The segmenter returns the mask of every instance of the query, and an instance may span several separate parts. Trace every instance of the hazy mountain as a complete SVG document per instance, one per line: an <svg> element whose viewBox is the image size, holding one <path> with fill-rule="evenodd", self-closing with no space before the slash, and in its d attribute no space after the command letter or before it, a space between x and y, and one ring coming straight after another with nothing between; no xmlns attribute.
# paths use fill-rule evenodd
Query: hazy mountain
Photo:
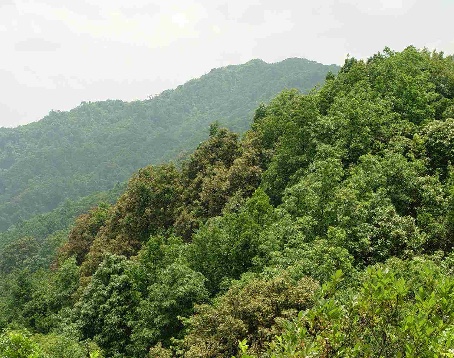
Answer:
<svg viewBox="0 0 454 358"><path fill-rule="evenodd" d="M44 231L35 234L39 221L10 244L0 250L0 357L128 357L199 358L222 357L450 357L454 346L454 189L453 185L454 141L454 57L409 47L399 53L386 48L365 61L348 58L337 75L328 75L322 88L305 96L296 90L286 90L256 110L250 130L243 136L216 125L210 125L209 137L179 164L147 165L133 174L116 201L109 193L99 194L105 202L79 216L69 230L57 232L40 241ZM83 203L67 203L61 210L75 213ZM45 222L58 221L58 211L41 217Z"/></svg>
<svg viewBox="0 0 454 358"><path fill-rule="evenodd" d="M52 112L40 121L15 128L0 128L0 230L4 231L12 224L55 208L67 199L75 199L112 188L116 183L124 181L137 169L151 163L155 164L176 158L184 152L195 148L198 143L207 137L209 124L215 121L237 132L242 132L250 126L253 112L260 102L267 102L284 88L296 88L304 92L323 82L328 71L337 72L339 68L334 65L328 66L304 59L292 58L271 65L260 60L253 60L241 65L215 69L200 78L192 80L172 90L168 90L145 101L126 102L115 100L82 104L68 112Z"/></svg>

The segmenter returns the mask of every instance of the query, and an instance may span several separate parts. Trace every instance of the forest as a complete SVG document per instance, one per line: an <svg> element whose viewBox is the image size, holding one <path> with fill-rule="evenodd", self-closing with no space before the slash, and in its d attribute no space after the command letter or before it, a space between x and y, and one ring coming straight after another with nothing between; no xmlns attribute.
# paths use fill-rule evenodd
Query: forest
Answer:
<svg viewBox="0 0 454 358"><path fill-rule="evenodd" d="M299 58L294 58L271 64L258 60L252 60L245 64L215 69L172 90L167 90L144 101L125 102L117 100L97 102L84 102L69 112L53 111L40 121L15 128L0 128L0 232L4 231L40 214L44 214L61 206L68 200L77 202L87 196L94 195L98 192L111 190L115 185L123 183L137 170L149 164L157 164L187 156L199 143L207 138L209 124L216 121L229 128L242 134L250 125L255 108L262 102L267 102L281 91L288 88L297 88L303 92L309 92L316 84L321 84L329 71L336 73L339 66L333 65L329 66ZM0 247L9 240L5 237L0 242Z"/></svg>
<svg viewBox="0 0 454 358"><path fill-rule="evenodd" d="M17 358L112 357L258 358L266 357L454 357L454 56L410 46L399 52L386 48L364 61L348 57L339 71L327 73L324 84L307 93L291 88L256 106L247 131L238 134L214 119L206 128L210 136L183 159L145 166L134 173L124 187L117 187L118 195L98 194L101 202L78 216L68 229L37 238L20 229L0 253L0 356ZM75 213L78 206L66 205Z"/></svg>

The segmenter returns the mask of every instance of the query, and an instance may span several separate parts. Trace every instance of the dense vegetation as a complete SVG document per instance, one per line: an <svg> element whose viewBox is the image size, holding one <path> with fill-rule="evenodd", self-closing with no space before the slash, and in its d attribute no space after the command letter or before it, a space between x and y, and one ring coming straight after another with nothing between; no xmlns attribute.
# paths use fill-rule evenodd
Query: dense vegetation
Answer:
<svg viewBox="0 0 454 358"><path fill-rule="evenodd" d="M125 189L126 183L116 185L110 190L103 192L98 192L76 200L67 200L51 211L46 213L36 215L30 219L21 221L14 225L4 232L0 232L0 252L6 246L11 243L26 236L31 236L39 241L43 241L50 235L63 230L68 230L78 216L86 212L92 207L102 203L107 203L111 204L115 202Z"/></svg>
<svg viewBox="0 0 454 358"><path fill-rule="evenodd" d="M269 64L259 60L254 60L242 65L216 69L198 79L192 80L174 90L168 90L148 100L128 103L113 100L93 103L84 103L69 112L53 111L41 121L16 128L0 128L0 231L4 231L17 222L54 209L68 199L75 200L94 193L111 189L116 183L125 181L135 171L148 164L158 164L170 159L174 159L183 152L192 151L206 137L209 124L217 120L223 125L236 131L243 132L249 127L253 112L261 101L268 101L285 88L297 88L305 92L323 81L327 71L337 72L337 66L326 66L302 59L289 59L279 63Z"/></svg>
<svg viewBox="0 0 454 358"><path fill-rule="evenodd" d="M454 357L454 181L454 57L410 47L399 53L386 49L365 61L348 58L338 75L328 74L324 87L305 95L296 90L284 91L267 104L256 108L252 128L241 137L217 124L210 125L210 137L179 165L170 163L145 167L134 174L120 198L112 205L102 204L79 216L57 253L49 270L35 262L37 249L32 240L24 240L6 249L11 264L1 265L0 326L5 328L0 338L0 354L9 357L294 357Z"/></svg>

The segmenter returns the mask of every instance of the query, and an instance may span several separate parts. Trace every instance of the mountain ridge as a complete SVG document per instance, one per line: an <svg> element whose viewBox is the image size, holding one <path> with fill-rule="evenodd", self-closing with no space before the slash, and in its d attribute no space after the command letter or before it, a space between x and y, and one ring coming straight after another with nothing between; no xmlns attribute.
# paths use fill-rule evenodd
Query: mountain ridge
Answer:
<svg viewBox="0 0 454 358"><path fill-rule="evenodd" d="M75 199L112 188L116 183L124 181L136 170L151 163L155 164L174 159L183 153L193 149L208 136L208 124L218 121L224 126L241 133L249 127L253 112L260 102L266 102L286 88L296 88L305 93L316 85L322 83L327 73L338 71L338 66L327 66L303 59L291 59L272 64L254 60L242 65L236 65L220 68L149 99L129 102L115 100L84 102L70 111L52 111L41 120L14 128L0 128L0 231L4 231L14 223L51 210L67 199Z"/></svg>

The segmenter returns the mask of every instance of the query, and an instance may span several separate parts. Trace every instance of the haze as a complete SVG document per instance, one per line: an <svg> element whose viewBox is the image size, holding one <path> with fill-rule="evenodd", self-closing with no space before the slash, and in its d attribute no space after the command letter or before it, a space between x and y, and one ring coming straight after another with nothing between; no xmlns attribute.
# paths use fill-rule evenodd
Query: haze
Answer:
<svg viewBox="0 0 454 358"><path fill-rule="evenodd" d="M387 46L398 51L409 45L443 51L448 54L454 54L454 40L452 33L453 0L421 1L410 0L352 1L325 1L263 0L227 1L215 0L157 1L89 0L69 1L62 0L20 1L0 0L0 36L2 47L0 66L0 126L10 127L38 120L52 110L68 110L83 101L103 100L108 98L128 100L143 99L208 72L211 68L242 63L254 58L275 62L290 57L302 57L327 64L342 64L347 54L359 58L366 58Z"/></svg>

